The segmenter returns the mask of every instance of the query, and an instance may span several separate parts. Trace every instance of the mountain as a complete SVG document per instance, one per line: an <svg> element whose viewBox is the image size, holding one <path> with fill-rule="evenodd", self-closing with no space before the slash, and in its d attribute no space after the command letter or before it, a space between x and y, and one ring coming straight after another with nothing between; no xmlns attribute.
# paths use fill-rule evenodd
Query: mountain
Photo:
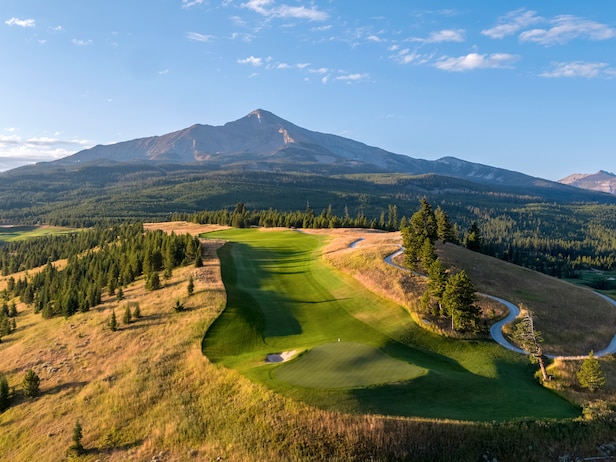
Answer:
<svg viewBox="0 0 616 462"><path fill-rule="evenodd" d="M468 220L468 205L477 210L515 210L522 204L577 204L581 203L616 204L616 195L581 189L507 170L448 157L430 161L393 153L339 136L311 131L297 126L264 110L257 110L240 119L221 126L197 125L171 133L91 148L59 160L20 167L0 173L0 223L42 222L88 226L101 220L162 220L176 213L228 209L241 202L250 209L304 210L308 204L315 210L323 210L331 206L340 214L378 216L394 203L401 210L414 209L420 197L427 197L441 204L447 204L451 215Z"/></svg>
<svg viewBox="0 0 616 462"><path fill-rule="evenodd" d="M430 174L444 175L464 179L476 183L517 188L542 188L563 189L562 185L508 170L465 161L451 157L430 161L393 153L343 137L307 130L262 109L257 109L244 117L221 126L195 125L169 134L138 139L105 146L99 145L54 162L58 165L70 165L95 161L174 163L179 164L197 164L210 170L248 170L252 171L305 172L325 174L377 173Z"/></svg>
<svg viewBox="0 0 616 462"><path fill-rule="evenodd" d="M559 183L573 186L584 189L603 192L612 194L616 194L616 175L612 173L601 170L593 174L582 174L576 173L559 180Z"/></svg>

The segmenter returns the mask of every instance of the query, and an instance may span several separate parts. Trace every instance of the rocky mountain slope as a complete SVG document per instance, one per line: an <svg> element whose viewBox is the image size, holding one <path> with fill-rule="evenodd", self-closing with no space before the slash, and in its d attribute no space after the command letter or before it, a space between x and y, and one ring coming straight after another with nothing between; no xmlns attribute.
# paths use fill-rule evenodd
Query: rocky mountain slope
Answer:
<svg viewBox="0 0 616 462"><path fill-rule="evenodd" d="M599 191L612 194L616 194L616 175L612 173L601 170L593 174L582 174L576 173L559 180L560 183L594 191Z"/></svg>
<svg viewBox="0 0 616 462"><path fill-rule="evenodd" d="M435 174L465 179L473 182L498 186L564 188L562 185L500 168L465 161L451 157L430 161L393 153L339 136L307 130L259 108L240 119L221 126L197 125L165 135L138 139L105 146L99 145L53 163L63 165L105 160L119 162L141 162L198 164L212 170L239 170L288 172L299 171L323 174L370 173Z"/></svg>

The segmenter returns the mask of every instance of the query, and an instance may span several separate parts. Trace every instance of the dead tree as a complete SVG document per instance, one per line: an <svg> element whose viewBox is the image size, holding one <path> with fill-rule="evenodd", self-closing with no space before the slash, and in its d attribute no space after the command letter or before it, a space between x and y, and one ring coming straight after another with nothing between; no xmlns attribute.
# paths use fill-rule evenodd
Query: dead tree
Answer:
<svg viewBox="0 0 616 462"><path fill-rule="evenodd" d="M513 335L514 340L529 356L531 363L539 365L543 380L548 382L549 378L546 369L542 347L543 339L541 333L535 329L533 317L532 313L528 310L521 306L522 319L518 323L515 328Z"/></svg>

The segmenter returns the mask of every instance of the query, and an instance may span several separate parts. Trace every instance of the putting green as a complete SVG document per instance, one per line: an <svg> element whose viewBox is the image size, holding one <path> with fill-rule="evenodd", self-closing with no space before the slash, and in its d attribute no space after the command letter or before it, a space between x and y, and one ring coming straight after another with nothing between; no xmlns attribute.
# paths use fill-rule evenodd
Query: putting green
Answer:
<svg viewBox="0 0 616 462"><path fill-rule="evenodd" d="M393 382L400 382L412 379L425 374L428 370L411 364L391 358L379 350L368 345L356 343L336 342L315 347L294 361L283 365L275 371L275 378L297 386L312 388L347 388L362 387Z"/></svg>

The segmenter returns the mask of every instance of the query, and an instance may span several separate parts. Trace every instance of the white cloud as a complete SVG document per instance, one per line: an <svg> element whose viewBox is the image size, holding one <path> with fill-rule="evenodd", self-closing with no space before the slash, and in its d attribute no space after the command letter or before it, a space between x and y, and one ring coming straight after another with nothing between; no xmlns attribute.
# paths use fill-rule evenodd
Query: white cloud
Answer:
<svg viewBox="0 0 616 462"><path fill-rule="evenodd" d="M351 83L361 81L369 79L369 75L365 73L356 73L352 74L348 74L339 76L334 79L340 81L346 81L344 82Z"/></svg>
<svg viewBox="0 0 616 462"><path fill-rule="evenodd" d="M250 57L238 60L238 63L243 64L248 64L257 67L261 66L263 63L263 58L259 57L250 56Z"/></svg>
<svg viewBox="0 0 616 462"><path fill-rule="evenodd" d="M299 69L301 70L306 68L311 65L309 64L311 63L303 63L293 64L283 63L279 63L274 67L277 69L282 69L280 70L289 69Z"/></svg>
<svg viewBox="0 0 616 462"><path fill-rule="evenodd" d="M309 73L320 74L325 74L331 71L327 68L323 67L321 68L313 69L309 69Z"/></svg>
<svg viewBox="0 0 616 462"><path fill-rule="evenodd" d="M273 0L249 0L248 2L241 4L242 7L247 8L257 13L270 18L278 17L283 18L306 19L310 21L324 21L330 17L326 12L320 11L314 7L310 8L306 8L305 6L290 6L285 4L278 6L275 5Z"/></svg>
<svg viewBox="0 0 616 462"><path fill-rule="evenodd" d="M199 5L204 3L204 0L182 0L182 7L185 8L189 8L193 6Z"/></svg>
<svg viewBox="0 0 616 462"><path fill-rule="evenodd" d="M319 11L313 8L309 9L303 6L299 7L293 7L285 5L282 5L275 10L275 16L284 18L288 18L307 19L311 21L323 21L328 20L329 16L326 12Z"/></svg>
<svg viewBox="0 0 616 462"><path fill-rule="evenodd" d="M194 32L188 32L186 35L187 38L192 41L204 42L208 42L215 38L211 35L206 35Z"/></svg>
<svg viewBox="0 0 616 462"><path fill-rule="evenodd" d="M518 9L510 12L499 18L498 25L492 28L481 31L481 34L494 39L500 39L514 34L520 30L534 24L546 21L542 17L538 16L535 11L522 9Z"/></svg>
<svg viewBox="0 0 616 462"><path fill-rule="evenodd" d="M13 17L8 20L4 22L9 26L16 26L24 28L28 28L35 27L36 23L34 19L21 19L14 17Z"/></svg>
<svg viewBox="0 0 616 462"><path fill-rule="evenodd" d="M454 30L444 30L433 32L430 34L428 38L412 38L411 41L427 43L455 42L464 42L465 31L461 29Z"/></svg>
<svg viewBox="0 0 616 462"><path fill-rule="evenodd" d="M332 25L325 25L323 26L319 26L311 28L311 31L314 32L321 32L326 31L332 29Z"/></svg>
<svg viewBox="0 0 616 462"><path fill-rule="evenodd" d="M412 51L407 48L399 50L393 47L389 50L394 51L399 51L391 57L394 61L396 61L401 64L408 64L412 63L422 65L420 64L425 64L433 58L434 54L423 54L416 51Z"/></svg>
<svg viewBox="0 0 616 462"><path fill-rule="evenodd" d="M50 161L64 157L86 148L90 147L94 144L91 141L75 139L71 140L43 136L24 139L16 135L0 135L0 171L5 170L27 164L43 161Z"/></svg>
<svg viewBox="0 0 616 462"><path fill-rule="evenodd" d="M386 41L386 40L379 37L375 35L371 35L367 37L367 39L368 41L376 43L380 43Z"/></svg>
<svg viewBox="0 0 616 462"><path fill-rule="evenodd" d="M570 15L559 15L550 21L552 27L545 29L533 29L521 33L519 39L523 42L532 42L547 46L563 44L578 38L584 38L595 41L610 39L616 37L616 29L610 27L604 24Z"/></svg>
<svg viewBox="0 0 616 462"><path fill-rule="evenodd" d="M11 135L0 135L0 147L4 147L10 145L18 144L21 142L21 138L19 136Z"/></svg>
<svg viewBox="0 0 616 462"><path fill-rule="evenodd" d="M503 53L485 54L471 53L467 55L458 57L444 57L439 59L434 65L436 68L447 71L458 72L480 69L497 68L511 68L514 62L518 60L519 56Z"/></svg>
<svg viewBox="0 0 616 462"><path fill-rule="evenodd" d="M90 40L74 39L73 38L72 42L74 45L79 46L88 46L92 44L93 44L93 40L89 39Z"/></svg>
<svg viewBox="0 0 616 462"><path fill-rule="evenodd" d="M572 77L595 78L599 77L603 75L612 77L615 73L614 69L610 71L608 63L588 63L576 61L577 62L561 63L556 63L551 70L540 74L541 77L550 78Z"/></svg>

